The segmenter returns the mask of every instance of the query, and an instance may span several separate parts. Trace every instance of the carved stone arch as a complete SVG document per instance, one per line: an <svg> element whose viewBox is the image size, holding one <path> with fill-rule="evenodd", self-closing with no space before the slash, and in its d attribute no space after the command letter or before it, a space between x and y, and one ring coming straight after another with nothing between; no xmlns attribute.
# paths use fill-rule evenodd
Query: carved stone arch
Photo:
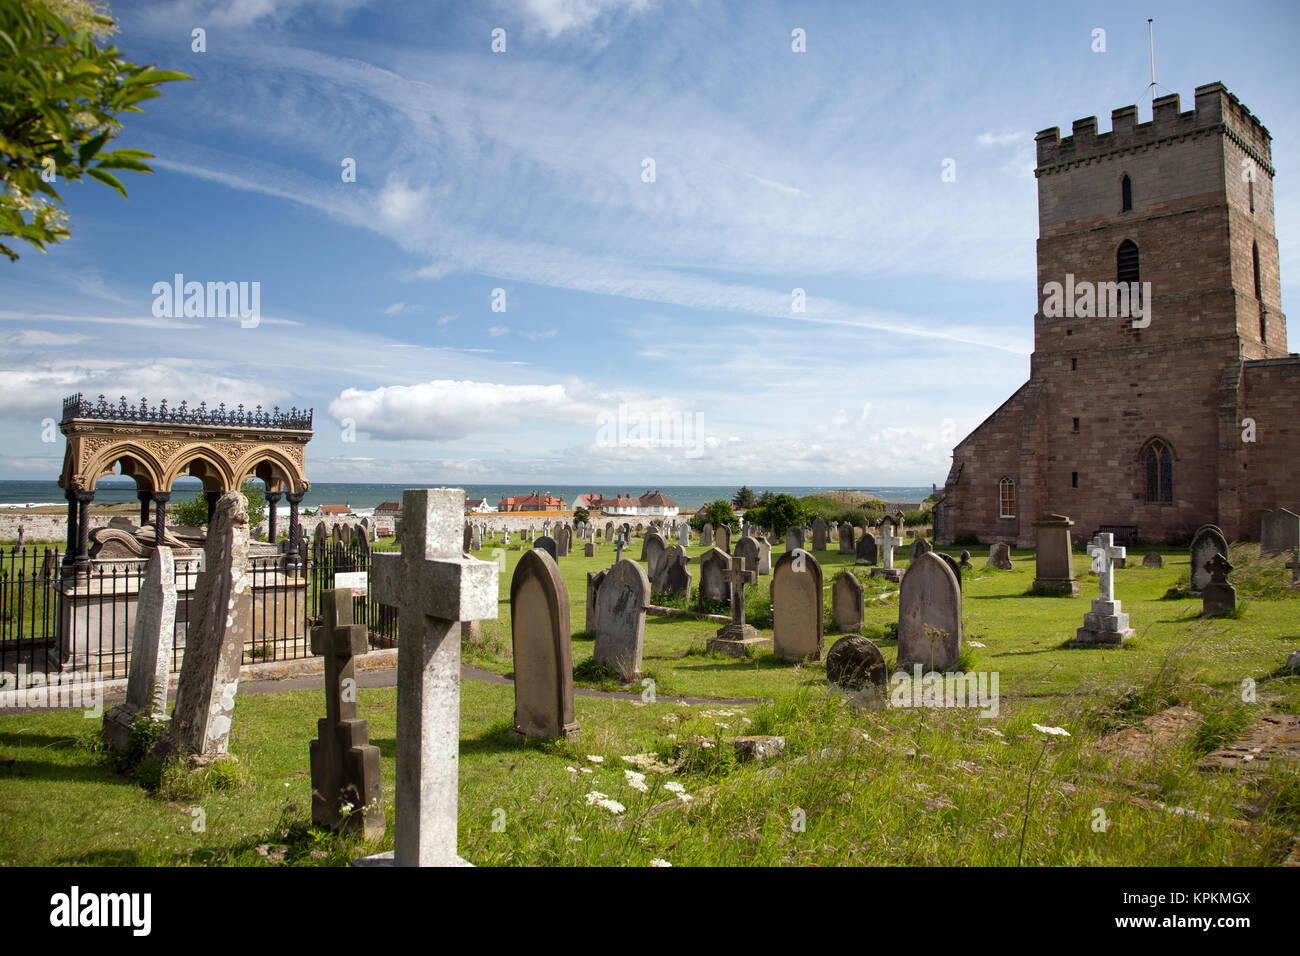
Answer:
<svg viewBox="0 0 1300 956"><path fill-rule="evenodd" d="M240 484L249 476L261 479L269 491L282 491L290 493L302 493L311 488L303 473L300 462L285 448L262 446L241 458L234 470Z"/></svg>
<svg viewBox="0 0 1300 956"><path fill-rule="evenodd" d="M169 491L176 478L193 474L202 480L205 491L228 491L237 490L234 473L229 462L217 449L205 444L193 444L185 447L178 452L170 463L164 475L164 486L158 490ZM200 466L196 471L192 471L196 463Z"/></svg>
<svg viewBox="0 0 1300 956"><path fill-rule="evenodd" d="M79 470L83 478L82 489L92 491L99 479L111 473L114 465L124 459L130 462L130 468L124 465L123 474L133 478L140 490L158 490L164 470L163 465L155 455L141 444L130 440L114 442L110 440L102 440L101 444L88 448L90 456Z"/></svg>
<svg viewBox="0 0 1300 956"><path fill-rule="evenodd" d="M1144 460L1147 450L1154 444L1159 443L1163 445L1170 453L1174 461L1181 461L1181 455L1177 452L1176 447L1173 442L1163 435L1157 434L1151 436L1140 444L1134 459L1140 462Z"/></svg>

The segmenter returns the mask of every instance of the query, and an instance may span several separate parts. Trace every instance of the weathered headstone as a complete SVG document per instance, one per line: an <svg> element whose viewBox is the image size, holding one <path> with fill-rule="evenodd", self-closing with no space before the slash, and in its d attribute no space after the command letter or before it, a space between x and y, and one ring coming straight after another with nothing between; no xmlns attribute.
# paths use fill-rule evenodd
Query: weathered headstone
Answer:
<svg viewBox="0 0 1300 956"><path fill-rule="evenodd" d="M827 525L824 519L819 515L814 521L812 525L812 551L822 551L826 550L827 538Z"/></svg>
<svg viewBox="0 0 1300 956"><path fill-rule="evenodd" d="M756 539L742 536L736 543L733 558L743 558L746 562L746 567L757 572L759 564L759 545Z"/></svg>
<svg viewBox="0 0 1300 956"><path fill-rule="evenodd" d="M864 599L863 586L852 572L845 570L836 577L832 587L832 617L838 630L843 633L853 633L861 628L864 620Z"/></svg>
<svg viewBox="0 0 1300 956"><path fill-rule="evenodd" d="M1268 557L1276 556L1300 546L1300 516L1284 508L1279 508L1263 516L1261 523L1261 554Z"/></svg>
<svg viewBox="0 0 1300 956"><path fill-rule="evenodd" d="M990 552L985 567L1001 570L1012 570L1013 566L1010 555L1010 550L1008 544L1004 542L995 542L990 548Z"/></svg>
<svg viewBox="0 0 1300 956"><path fill-rule="evenodd" d="M875 565L879 560L876 540L870 532L864 530L855 545L855 565Z"/></svg>
<svg viewBox="0 0 1300 956"><path fill-rule="evenodd" d="M1203 611L1201 616L1218 616L1231 613L1237 609L1237 590L1228 580L1228 575L1234 568L1224 555L1215 553L1206 564L1206 571L1211 574L1211 579L1202 590Z"/></svg>
<svg viewBox="0 0 1300 956"><path fill-rule="evenodd" d="M646 564L647 576L653 580L656 576L657 568L667 549L666 541L658 531L650 531L643 540L642 559Z"/></svg>
<svg viewBox="0 0 1300 956"><path fill-rule="evenodd" d="M554 538L544 533L533 542L533 550L543 550L554 560L558 559L558 545Z"/></svg>
<svg viewBox="0 0 1300 956"><path fill-rule="evenodd" d="M169 733L160 753L173 751L212 757L227 752L244 645L253 638L251 578L248 557L249 534L246 496L239 492L227 492L218 499L209 525L204 548L204 570L199 572L190 605L190 618L185 651Z"/></svg>
<svg viewBox="0 0 1300 956"><path fill-rule="evenodd" d="M771 593L773 612L773 649L775 654L789 661L808 659L820 661L823 651L823 609L822 570L814 555L802 549L784 553L774 566Z"/></svg>
<svg viewBox="0 0 1300 956"><path fill-rule="evenodd" d="M855 530L851 523L847 522L840 523L837 529L839 554L855 554Z"/></svg>
<svg viewBox="0 0 1300 956"><path fill-rule="evenodd" d="M792 526L786 530L784 538L784 544L786 553L804 549L805 537L804 530L800 527Z"/></svg>
<svg viewBox="0 0 1300 956"><path fill-rule="evenodd" d="M1142 565L1144 568L1157 569L1163 568L1164 564L1163 557L1158 553L1153 552L1146 554L1143 558Z"/></svg>
<svg viewBox="0 0 1300 956"><path fill-rule="evenodd" d="M327 534L323 520L314 527L311 537L311 545L313 552L322 553L326 550L327 544Z"/></svg>
<svg viewBox="0 0 1300 956"><path fill-rule="evenodd" d="M1073 555L1070 529L1074 523L1069 517L1050 513L1034 521L1036 540L1036 575L1032 588L1037 591L1078 596L1079 590L1073 567Z"/></svg>
<svg viewBox="0 0 1300 956"><path fill-rule="evenodd" d="M1211 575L1205 566L1215 553L1228 557L1228 544L1221 530L1216 525L1208 524L1200 527L1194 534L1190 545L1191 591L1196 594L1200 594L1206 584L1210 583Z"/></svg>
<svg viewBox="0 0 1300 956"><path fill-rule="evenodd" d="M967 550L962 550L959 555L959 567L963 570L974 570L973 564L970 561L970 552Z"/></svg>
<svg viewBox="0 0 1300 956"><path fill-rule="evenodd" d="M858 691L868 688L883 689L888 680L888 668L883 655L877 646L866 637L858 635L850 635L841 638L833 644L826 658L827 679L830 684L847 690Z"/></svg>
<svg viewBox="0 0 1300 956"><path fill-rule="evenodd" d="M730 596L730 587L725 580L725 573L730 567L730 557L716 547L704 552L699 558L700 576L698 595L698 605L701 612L706 610L708 602L721 601L729 604Z"/></svg>
<svg viewBox="0 0 1300 956"><path fill-rule="evenodd" d="M387 828L382 803L381 755L379 749L368 742L368 723L358 717L354 657L368 650L367 626L353 623L353 598L351 589L331 589L321 593L322 623L311 629L311 653L323 657L327 716L318 719L318 736L309 743L313 824L327 828L362 833L368 841L382 838Z"/></svg>
<svg viewBox="0 0 1300 956"><path fill-rule="evenodd" d="M948 566L955 576L960 587L962 583L962 569L958 560L943 552L935 550L931 552L939 556Z"/></svg>
<svg viewBox="0 0 1300 956"><path fill-rule="evenodd" d="M598 589L608 570L601 570L593 572L587 572L586 611L584 632L594 637L598 627L599 618Z"/></svg>
<svg viewBox="0 0 1300 956"><path fill-rule="evenodd" d="M460 554L458 529L465 494L461 488L408 489L404 492L401 555L377 553L372 557L372 589L378 602L399 609L396 738L395 850L371 861L381 863L390 858L398 866L458 865L462 863L456 852L458 793L461 621L497 618L498 566Z"/></svg>
<svg viewBox="0 0 1300 956"><path fill-rule="evenodd" d="M159 721L166 721L166 701L173 647L177 592L172 548L164 545L156 548L149 558L138 592L136 613L131 632L131 651L126 701L106 711L103 720L103 735L112 752L121 752L129 746L131 733L141 714Z"/></svg>
<svg viewBox="0 0 1300 956"><path fill-rule="evenodd" d="M601 583L597 599L600 611L593 657L619 674L625 681L634 680L640 676L646 612L651 596L650 584L644 571L638 563L624 559L610 569Z"/></svg>
<svg viewBox="0 0 1300 956"><path fill-rule="evenodd" d="M732 528L726 524L720 524L715 532L714 539L714 546L727 553L730 553L731 549Z"/></svg>
<svg viewBox="0 0 1300 956"><path fill-rule="evenodd" d="M677 544L667 548L657 557L652 570L648 575L651 581L652 594L677 593L675 589L670 587L669 583L670 577L680 585L681 575L673 571L674 566L684 567L689 561L684 549Z"/></svg>
<svg viewBox="0 0 1300 956"><path fill-rule="evenodd" d="M1075 647L1113 647L1121 645L1125 640L1133 636L1134 632L1129 626L1129 614L1122 612L1121 601L1114 599L1114 580L1115 560L1126 556L1126 548L1113 544L1113 534L1097 534L1088 545L1088 553L1092 560L1092 570L1099 576L1099 597L1092 602L1091 610L1085 614L1084 625L1076 631L1076 637L1068 646Z"/></svg>
<svg viewBox="0 0 1300 956"><path fill-rule="evenodd" d="M682 597L689 598L692 576L688 566L690 560L681 546L675 546L667 551L660 565L662 582L659 588L661 592L673 597Z"/></svg>
<svg viewBox="0 0 1300 956"><path fill-rule="evenodd" d="M728 558L728 566L724 573L725 579L731 590L730 599L732 610L732 620L717 631L714 637L706 641L706 650L739 658L748 656L758 649L765 649L771 646L771 641L761 637L757 629L747 623L745 617L746 612L744 586L757 583L757 573L746 566L745 559L738 557Z"/></svg>
<svg viewBox="0 0 1300 956"><path fill-rule="evenodd" d="M706 522L701 530L700 541L701 547L706 548L712 548L714 545L714 530L711 523Z"/></svg>
<svg viewBox="0 0 1300 956"><path fill-rule="evenodd" d="M961 610L962 602L960 585L949 566L932 551L920 556L903 577L899 598L898 646L897 668L906 668L919 665L926 669L947 671L957 666L961 657L962 634Z"/></svg>
<svg viewBox="0 0 1300 956"><path fill-rule="evenodd" d="M556 558L561 557L568 556L572 550L573 532L572 528L566 524L562 524L558 529L556 541L557 547L557 553Z"/></svg>
<svg viewBox="0 0 1300 956"><path fill-rule="evenodd" d="M679 545L683 547L689 546L690 542L690 528L688 523L684 522L677 527L677 536Z"/></svg>
<svg viewBox="0 0 1300 956"><path fill-rule="evenodd" d="M909 554L909 564L915 563L921 554L932 552L933 548L929 541L923 537L918 537L912 543Z"/></svg>
<svg viewBox="0 0 1300 956"><path fill-rule="evenodd" d="M514 731L517 736L551 738L570 737L578 733L579 727L574 715L574 696L571 651L569 594L555 559L545 549L533 548L522 556L513 573L510 595L515 698Z"/></svg>
<svg viewBox="0 0 1300 956"><path fill-rule="evenodd" d="M597 551L597 545L591 541L587 541L584 545L584 557L590 558L595 556Z"/></svg>

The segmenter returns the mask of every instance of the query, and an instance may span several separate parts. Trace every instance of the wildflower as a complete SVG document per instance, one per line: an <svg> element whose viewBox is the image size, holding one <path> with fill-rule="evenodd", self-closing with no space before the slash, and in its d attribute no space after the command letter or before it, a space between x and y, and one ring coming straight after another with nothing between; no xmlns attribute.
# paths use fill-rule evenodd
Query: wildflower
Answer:
<svg viewBox="0 0 1300 956"><path fill-rule="evenodd" d="M578 773L577 769L571 766L566 766L565 771L569 773Z"/></svg>
<svg viewBox="0 0 1300 956"><path fill-rule="evenodd" d="M625 770L625 780L630 787L641 792L647 792L649 788L646 782L646 774L630 770Z"/></svg>
<svg viewBox="0 0 1300 956"><path fill-rule="evenodd" d="M670 862L660 858L656 858L651 860L649 865L652 867L657 867L661 868L673 866Z"/></svg>
<svg viewBox="0 0 1300 956"><path fill-rule="evenodd" d="M604 762L604 757L596 755L587 755L586 759L590 762L597 764L600 764Z"/></svg>
<svg viewBox="0 0 1300 956"><path fill-rule="evenodd" d="M664 789L670 792L679 794L685 792L685 788L680 782L674 781L670 781L664 784Z"/></svg>
<svg viewBox="0 0 1300 956"><path fill-rule="evenodd" d="M1045 726L1035 723L1032 726L1041 733L1068 737L1072 735L1063 728Z"/></svg>

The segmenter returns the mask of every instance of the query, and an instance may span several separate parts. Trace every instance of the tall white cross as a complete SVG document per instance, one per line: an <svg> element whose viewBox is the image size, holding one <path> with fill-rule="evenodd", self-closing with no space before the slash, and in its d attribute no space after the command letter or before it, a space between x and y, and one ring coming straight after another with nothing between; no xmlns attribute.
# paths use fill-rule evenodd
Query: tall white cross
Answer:
<svg viewBox="0 0 1300 956"><path fill-rule="evenodd" d="M882 532L879 542L882 558L883 569L893 569L893 552L894 548L903 544L903 538L895 538L893 534L894 528L892 522L886 521L882 526Z"/></svg>
<svg viewBox="0 0 1300 956"><path fill-rule="evenodd" d="M1099 575L1099 599L1105 601L1113 601L1114 587L1114 560L1126 557L1126 547L1113 545L1113 533L1095 535L1088 547L1087 552L1092 559L1091 570Z"/></svg>
<svg viewBox="0 0 1300 956"><path fill-rule="evenodd" d="M461 525L464 502L463 488L405 489L404 493L401 554L373 554L371 574L376 600L399 609L396 751L395 838L394 862L398 866L442 866L464 864L457 854L460 644L461 622L497 618L498 566L462 554Z"/></svg>

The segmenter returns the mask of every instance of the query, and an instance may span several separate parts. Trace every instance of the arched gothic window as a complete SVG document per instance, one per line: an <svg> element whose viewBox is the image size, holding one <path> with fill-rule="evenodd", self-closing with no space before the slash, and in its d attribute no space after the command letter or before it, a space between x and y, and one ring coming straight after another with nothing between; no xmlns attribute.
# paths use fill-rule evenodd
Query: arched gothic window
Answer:
<svg viewBox="0 0 1300 956"><path fill-rule="evenodd" d="M1134 283L1140 281L1140 274L1139 251L1137 245L1131 240L1126 239L1120 245L1117 251L1117 281L1123 283Z"/></svg>
<svg viewBox="0 0 1300 956"><path fill-rule="evenodd" d="M1120 211L1124 212L1131 211L1133 207L1132 202L1132 184L1129 175L1124 175L1121 181L1122 207Z"/></svg>
<svg viewBox="0 0 1300 956"><path fill-rule="evenodd" d="M1172 491L1172 476L1173 456L1172 449L1162 439L1152 439L1145 447L1142 458L1145 474L1148 503L1171 504L1173 500Z"/></svg>
<svg viewBox="0 0 1300 956"><path fill-rule="evenodd" d="M1016 487L1014 479L1010 477L1003 477L999 483L999 510L1001 518L1016 518Z"/></svg>

